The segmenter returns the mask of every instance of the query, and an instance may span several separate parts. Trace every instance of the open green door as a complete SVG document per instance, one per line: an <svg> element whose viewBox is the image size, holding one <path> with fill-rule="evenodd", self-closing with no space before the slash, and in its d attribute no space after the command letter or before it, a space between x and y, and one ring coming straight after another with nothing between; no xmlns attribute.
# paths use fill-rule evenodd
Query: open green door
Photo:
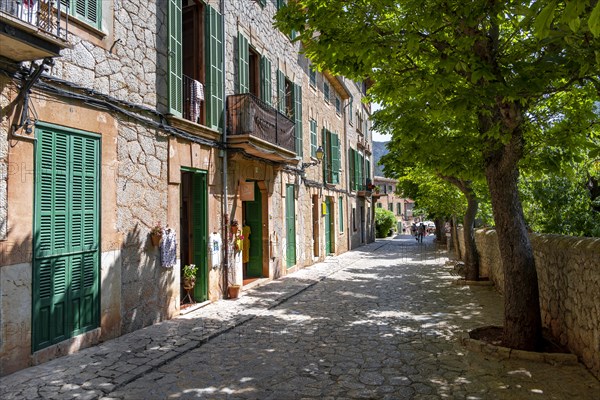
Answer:
<svg viewBox="0 0 600 400"><path fill-rule="evenodd" d="M263 257L262 223L262 198L260 190L256 182L253 182L254 186L254 201L244 201L244 210L245 226L250 227L249 244L249 259L247 264L246 275L245 277L262 277Z"/></svg>
<svg viewBox="0 0 600 400"><path fill-rule="evenodd" d="M325 255L329 255L332 251L331 240L332 229L331 228L331 212L332 208L331 207L329 198L326 198L325 203L326 210L325 215L325 222L324 220L325 228Z"/></svg>
<svg viewBox="0 0 600 400"><path fill-rule="evenodd" d="M286 265L288 268L294 266L296 263L296 242L295 219L295 186L287 184L286 187L285 211L286 229Z"/></svg>
<svg viewBox="0 0 600 400"><path fill-rule="evenodd" d="M193 296L196 302L200 302L208 300L208 277L207 254L207 207L207 184L206 173L198 171L194 171L192 177L192 224L191 228L192 234L192 257L193 263L199 266L196 277L196 283Z"/></svg>

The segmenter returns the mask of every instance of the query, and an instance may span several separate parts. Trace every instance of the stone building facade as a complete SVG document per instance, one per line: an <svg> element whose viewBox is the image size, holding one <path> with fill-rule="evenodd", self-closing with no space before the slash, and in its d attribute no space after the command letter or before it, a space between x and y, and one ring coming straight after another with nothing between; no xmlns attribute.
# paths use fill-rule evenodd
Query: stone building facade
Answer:
<svg viewBox="0 0 600 400"><path fill-rule="evenodd" d="M395 229L396 232L409 234L411 225L415 222L420 222L423 220L413 215L414 201L410 199L401 197L396 191L396 180L379 176L375 176L374 183L377 188L378 192L375 196L377 198L375 207L379 208L383 208L393 212L396 217L397 223Z"/></svg>
<svg viewBox="0 0 600 400"><path fill-rule="evenodd" d="M368 215L369 197L349 187L349 149L360 148L354 136L357 109L368 122L368 106L362 103L362 86L323 71L315 73L299 53L301 45L272 27L272 18L281 1L162 0L145 2L85 0L86 9L72 7L59 14L44 0L23 4L16 1L3 2L0 15L0 182L0 374L6 374L178 315L188 293L198 304L227 297L227 287L236 284L245 286L258 279L273 279L373 239L372 219L365 217L364 238L355 241L350 215L361 206ZM198 265L195 288L186 293L181 284L181 268L188 263ZM150 233L157 224L164 230L160 247L153 244ZM367 121L361 146L370 148ZM318 148L323 148L324 160L315 157ZM364 168L371 168L363 156Z"/></svg>

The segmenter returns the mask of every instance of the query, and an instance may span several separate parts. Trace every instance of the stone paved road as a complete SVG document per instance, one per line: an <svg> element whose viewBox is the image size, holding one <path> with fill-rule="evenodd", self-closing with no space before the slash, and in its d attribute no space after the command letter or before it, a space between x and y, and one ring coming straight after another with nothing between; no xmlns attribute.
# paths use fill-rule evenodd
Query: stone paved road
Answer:
<svg viewBox="0 0 600 400"><path fill-rule="evenodd" d="M392 240L379 241L248 292L240 300L218 302L181 318L156 325L70 356L0 379L0 392L4 398L58 398L151 399L177 398L240 399L343 399L356 398L379 399L600 399L600 383L582 366L559 366L515 360L502 361L466 350L457 340L460 333L482 325L501 324L501 297L488 287L462 287L451 284L455 278L444 265L445 253L436 250L429 237L422 246L408 236Z"/></svg>

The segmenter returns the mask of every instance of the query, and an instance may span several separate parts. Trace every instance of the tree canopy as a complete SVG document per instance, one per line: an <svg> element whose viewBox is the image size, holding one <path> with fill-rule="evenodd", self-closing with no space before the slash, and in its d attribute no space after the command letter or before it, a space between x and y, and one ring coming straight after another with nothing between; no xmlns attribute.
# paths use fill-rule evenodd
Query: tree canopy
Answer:
<svg viewBox="0 0 600 400"><path fill-rule="evenodd" d="M593 0L554 0L516 1L476 0L465 2L441 0L422 1L418 0L298 0L289 2L277 15L277 25L286 32L296 31L308 57L319 68L355 79L372 79L374 83L370 92L372 99L386 105L426 98L425 107L422 100L417 103L425 113L436 116L436 120L451 121L453 117L460 122L462 134L473 131L473 136L457 137L453 147L465 146L466 139L482 162L482 168L490 193L505 278L505 314L504 343L512 348L533 349L541 336L541 324L535 263L517 187L520 163L526 150L543 147L543 143L531 139L532 110L542 103L584 87L597 96L600 91L600 4Z"/></svg>

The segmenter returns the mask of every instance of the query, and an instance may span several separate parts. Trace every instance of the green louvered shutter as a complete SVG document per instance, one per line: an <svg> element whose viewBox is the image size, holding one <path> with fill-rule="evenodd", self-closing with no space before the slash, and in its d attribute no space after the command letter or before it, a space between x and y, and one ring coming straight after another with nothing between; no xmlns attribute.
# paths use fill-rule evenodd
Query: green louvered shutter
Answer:
<svg viewBox="0 0 600 400"><path fill-rule="evenodd" d="M357 190L363 190L363 173L364 167L363 156L358 151L357 154Z"/></svg>
<svg viewBox="0 0 600 400"><path fill-rule="evenodd" d="M207 39L206 54L207 59L206 66L207 70L206 75L207 80L206 84L207 100L207 126L216 129L222 129L222 114L224 109L223 76L223 42L222 31L223 17L213 8L207 5L206 10L206 35Z"/></svg>
<svg viewBox="0 0 600 400"><path fill-rule="evenodd" d="M267 104L271 106L272 104L272 92L271 69L271 63L268 58L262 56L261 59L260 71L261 77L261 100Z"/></svg>
<svg viewBox="0 0 600 400"><path fill-rule="evenodd" d="M242 33L238 33L238 89L240 94L249 93L249 47L248 40Z"/></svg>
<svg viewBox="0 0 600 400"><path fill-rule="evenodd" d="M266 0L259 0L259 3L261 7L265 7L266 5Z"/></svg>
<svg viewBox="0 0 600 400"><path fill-rule="evenodd" d="M370 159L367 158L366 161L366 167L365 174L365 178L370 180L371 176L370 174L371 170L370 163Z"/></svg>
<svg viewBox="0 0 600 400"><path fill-rule="evenodd" d="M100 138L51 128L39 123L37 130L35 200L33 278L33 351L38 350L97 327L99 323L99 212Z"/></svg>
<svg viewBox="0 0 600 400"><path fill-rule="evenodd" d="M286 230L286 265L288 268L296 264L296 237L295 214L295 186L288 184L286 187L285 210Z"/></svg>
<svg viewBox="0 0 600 400"><path fill-rule="evenodd" d="M67 12L66 11L67 4L69 8L68 13L76 18L89 24L99 29L101 28L101 9L102 11L101 0L60 0L61 7L61 11Z"/></svg>
<svg viewBox="0 0 600 400"><path fill-rule="evenodd" d="M356 188L355 166L355 158L354 153L355 153L354 149L350 148L348 151L349 174L350 184L350 190L355 190Z"/></svg>
<svg viewBox="0 0 600 400"><path fill-rule="evenodd" d="M331 177L331 183L335 184L339 184L340 166L340 147L339 138L337 134L331 134L331 151L332 159L331 166L332 170Z"/></svg>
<svg viewBox="0 0 600 400"><path fill-rule="evenodd" d="M317 142L317 124L315 120L311 119L309 125L310 129L311 143L311 156L316 158Z"/></svg>
<svg viewBox="0 0 600 400"><path fill-rule="evenodd" d="M192 178L192 192L193 196L192 213L192 254L193 263L198 266L196 285L195 285L193 295L195 301L199 302L208 300L208 283L207 252L208 240L207 236L208 232L207 215L208 202L207 199L207 177L206 173L200 172L194 172Z"/></svg>
<svg viewBox="0 0 600 400"><path fill-rule="evenodd" d="M331 153L328 144L327 136L328 132L324 126L322 129L322 146L325 153L325 158L323 161L323 179L325 183L331 183L330 174Z"/></svg>
<svg viewBox="0 0 600 400"><path fill-rule="evenodd" d="M294 100L294 110L295 130L296 148L296 152L299 157L303 157L303 137L302 114L302 93L301 86L294 84L293 88Z"/></svg>
<svg viewBox="0 0 600 400"><path fill-rule="evenodd" d="M349 100L349 104L347 114L348 112L348 120L351 126L352 124L353 126L353 97L350 97Z"/></svg>
<svg viewBox="0 0 600 400"><path fill-rule="evenodd" d="M182 113L182 101L183 99L182 90L182 17L181 0L169 0L168 17L168 30L169 40L168 49L169 85L169 113L181 117Z"/></svg>
<svg viewBox="0 0 600 400"><path fill-rule="evenodd" d="M283 114L285 115L286 104L285 93L285 76L281 70L278 70L277 73L277 95L278 111Z"/></svg>

